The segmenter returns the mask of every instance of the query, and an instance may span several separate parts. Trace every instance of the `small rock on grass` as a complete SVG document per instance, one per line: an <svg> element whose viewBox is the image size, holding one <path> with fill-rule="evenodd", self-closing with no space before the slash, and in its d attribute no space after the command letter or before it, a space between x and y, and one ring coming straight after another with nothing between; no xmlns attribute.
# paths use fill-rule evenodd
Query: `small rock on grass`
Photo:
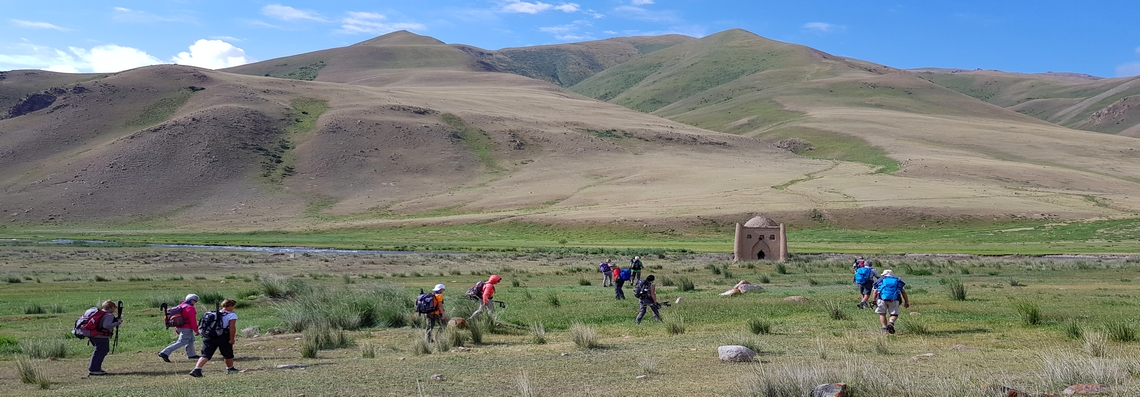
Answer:
<svg viewBox="0 0 1140 397"><path fill-rule="evenodd" d="M638 375L637 377L636 375L636 379L645 379L649 377L646 375Z"/></svg>
<svg viewBox="0 0 1140 397"><path fill-rule="evenodd" d="M1101 384L1076 384L1069 387L1062 391L1062 395L1072 395L1095 394L1107 393L1111 390L1105 385Z"/></svg>
<svg viewBox="0 0 1140 397"><path fill-rule="evenodd" d="M430 378L431 380L436 381L442 381L444 380L444 376L441 374L433 374Z"/></svg>
<svg viewBox="0 0 1140 397"><path fill-rule="evenodd" d="M834 383L832 384L822 384L815 387L810 394L811 397L842 397L846 396L846 384L842 383Z"/></svg>
<svg viewBox="0 0 1140 397"><path fill-rule="evenodd" d="M926 354L921 354L913 356L910 360L917 361L924 359L934 357L934 353L924 353Z"/></svg>
<svg viewBox="0 0 1140 397"><path fill-rule="evenodd" d="M308 366L305 364L281 364L276 366L277 369L288 369L301 368L305 368Z"/></svg>

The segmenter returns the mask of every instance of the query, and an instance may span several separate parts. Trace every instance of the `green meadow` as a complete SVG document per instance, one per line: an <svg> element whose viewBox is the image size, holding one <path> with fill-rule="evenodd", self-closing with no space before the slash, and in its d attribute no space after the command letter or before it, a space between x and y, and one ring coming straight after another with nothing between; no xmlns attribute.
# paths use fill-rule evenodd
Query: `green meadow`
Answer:
<svg viewBox="0 0 1140 397"><path fill-rule="evenodd" d="M543 396L731 395L802 396L820 383L846 382L851 396L985 396L997 384L1032 393L1057 393L1073 383L1102 383L1116 396L1140 395L1137 331L1140 259L1091 256L1073 259L947 255L869 255L879 270L892 269L906 282L912 305L903 311L894 336L881 333L876 314L856 308L858 296L849 271L853 255L798 253L786 263L762 262L732 263L728 254L633 249L602 254L544 251L395 254L312 254L15 243L0 247L0 382L8 395L143 395L438 396L464 394ZM239 328L260 327L237 336L236 366L245 372L227 375L219 358L206 365L204 379L186 375L194 365L177 351L168 364L154 354L174 339L162 326L159 305L176 303L189 292L201 295L200 312L225 297L238 299ZM438 283L447 284L445 307L448 317L467 316L476 308L463 291L492 273L503 276L495 297L506 306L475 320L467 330L451 329L431 344L423 338L423 319L411 310L414 296ZM639 252L656 278L659 299L674 304L661 310L664 322L633 323L638 306L628 285L625 300L614 300L614 289L603 287L595 265L607 255L620 265ZM116 352L103 364L110 376L86 377L90 346L68 334L74 320L83 310L107 299L124 301L124 320ZM720 362L717 347L742 344L759 353L750 363ZM730 297L719 295L744 279L765 289ZM305 368L281 369L278 365L301 364Z"/></svg>

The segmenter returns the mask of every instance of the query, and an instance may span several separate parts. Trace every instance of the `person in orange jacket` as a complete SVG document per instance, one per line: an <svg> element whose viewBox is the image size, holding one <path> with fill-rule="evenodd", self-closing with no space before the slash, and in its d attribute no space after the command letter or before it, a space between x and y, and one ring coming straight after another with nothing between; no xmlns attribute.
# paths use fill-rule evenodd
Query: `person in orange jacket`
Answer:
<svg viewBox="0 0 1140 397"><path fill-rule="evenodd" d="M493 299L495 291L495 285L501 281L501 277L497 275L491 275L483 287L481 297L482 297L480 306L468 319L472 319L480 314L486 309L493 311Z"/></svg>
<svg viewBox="0 0 1140 397"><path fill-rule="evenodd" d="M433 289L433 298L436 310L426 314L427 321L426 338L428 342L433 342L432 332L435 328L437 337L443 331L446 326L446 319L444 315L443 296L446 286L443 284L437 284Z"/></svg>

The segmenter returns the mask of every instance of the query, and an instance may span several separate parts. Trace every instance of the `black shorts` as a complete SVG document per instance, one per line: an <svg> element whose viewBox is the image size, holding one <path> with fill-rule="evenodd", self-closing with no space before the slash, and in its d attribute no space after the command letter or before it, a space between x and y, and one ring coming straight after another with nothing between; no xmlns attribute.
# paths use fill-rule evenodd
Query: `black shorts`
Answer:
<svg viewBox="0 0 1140 397"><path fill-rule="evenodd" d="M203 347L200 355L208 359L213 359L213 354L216 350L220 352L223 358L230 359L234 359L233 345L229 343L228 338L212 338L203 340Z"/></svg>

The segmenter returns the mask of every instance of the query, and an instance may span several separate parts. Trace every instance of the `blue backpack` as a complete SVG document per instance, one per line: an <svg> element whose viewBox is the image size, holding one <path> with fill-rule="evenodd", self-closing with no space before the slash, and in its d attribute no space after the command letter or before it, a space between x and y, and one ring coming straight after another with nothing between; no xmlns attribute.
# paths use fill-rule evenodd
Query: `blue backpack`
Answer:
<svg viewBox="0 0 1140 397"><path fill-rule="evenodd" d="M856 270L854 277L854 282L857 284L863 284L869 281L873 274L873 269L868 267L861 267Z"/></svg>
<svg viewBox="0 0 1140 397"><path fill-rule="evenodd" d="M895 301L900 299L900 292L904 286L904 283L896 277L892 276L888 276L881 279L878 286L879 295L879 299L890 301Z"/></svg>
<svg viewBox="0 0 1140 397"><path fill-rule="evenodd" d="M618 279L621 280L626 281L630 280L631 274L631 273L630 269L626 268L620 270Z"/></svg>

